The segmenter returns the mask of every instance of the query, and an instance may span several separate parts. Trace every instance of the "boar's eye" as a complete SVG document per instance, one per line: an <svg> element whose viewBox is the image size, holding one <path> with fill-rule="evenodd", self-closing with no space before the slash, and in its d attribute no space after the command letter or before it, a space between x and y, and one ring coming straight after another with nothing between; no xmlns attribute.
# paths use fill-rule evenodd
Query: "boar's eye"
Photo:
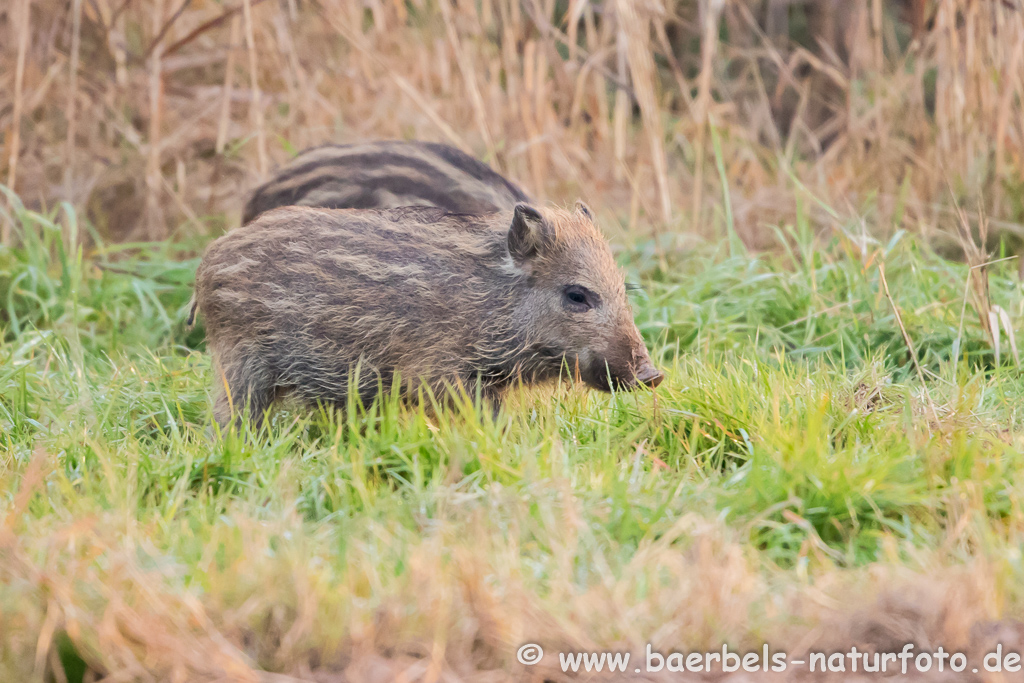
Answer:
<svg viewBox="0 0 1024 683"><path fill-rule="evenodd" d="M585 312L597 306L599 302L598 296L593 292L585 287L578 285L567 285L563 291L563 303L564 307L573 312Z"/></svg>

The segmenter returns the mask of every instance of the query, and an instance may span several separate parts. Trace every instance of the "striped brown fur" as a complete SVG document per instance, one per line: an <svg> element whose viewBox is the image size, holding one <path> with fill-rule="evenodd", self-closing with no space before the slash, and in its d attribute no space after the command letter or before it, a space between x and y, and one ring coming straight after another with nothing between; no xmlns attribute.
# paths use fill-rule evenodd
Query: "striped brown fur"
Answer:
<svg viewBox="0 0 1024 683"><path fill-rule="evenodd" d="M367 143L343 145L327 145L307 150L277 171L271 179L252 193L243 212L243 225L262 213L282 206L307 206L329 208L379 209L406 206L435 206L456 213L483 214L512 208L517 202L530 202L524 192L480 161L450 146L416 141L377 141Z"/></svg>
<svg viewBox="0 0 1024 683"><path fill-rule="evenodd" d="M538 382L558 376L565 366L595 388L634 388L639 382L655 386L660 380L634 323L621 274L584 204L572 211L538 210L526 205L484 216L456 215L434 208L409 207L385 210L337 210L291 207L265 213L244 230L232 231L210 245L197 271L196 298L215 363L218 392L214 415L223 425L246 406L257 422L278 395L291 394L306 402L345 406L351 389L366 403L400 377L399 391L413 397L422 386L441 393L455 386L474 392L476 386L495 401L509 384Z"/></svg>

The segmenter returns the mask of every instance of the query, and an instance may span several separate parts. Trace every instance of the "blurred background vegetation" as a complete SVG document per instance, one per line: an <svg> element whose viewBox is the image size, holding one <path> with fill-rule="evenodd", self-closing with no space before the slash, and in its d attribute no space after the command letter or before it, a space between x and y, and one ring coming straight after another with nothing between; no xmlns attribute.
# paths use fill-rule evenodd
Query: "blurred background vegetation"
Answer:
<svg viewBox="0 0 1024 683"><path fill-rule="evenodd" d="M971 211L991 215L993 236L1024 236L1024 5L1018 0L387 0L8 0L0 6L0 178L32 208L67 201L84 213L106 241L165 238L173 230L208 232L209 218L236 225L245 192L297 150L327 141L345 142L376 138L417 138L446 142L478 155L543 199L564 202L582 195L625 228L652 235L717 234L727 213L739 239L754 248L776 243L767 225L794 222L801 185L848 217L872 214L873 233L903 227L937 240L956 223L950 191ZM809 210L818 226L836 220L813 205Z"/></svg>

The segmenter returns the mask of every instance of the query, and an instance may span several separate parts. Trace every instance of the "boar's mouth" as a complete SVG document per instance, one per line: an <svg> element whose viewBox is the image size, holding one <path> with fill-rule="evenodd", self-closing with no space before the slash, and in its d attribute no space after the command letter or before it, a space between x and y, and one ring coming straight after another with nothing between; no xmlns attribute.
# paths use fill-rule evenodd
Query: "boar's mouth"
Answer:
<svg viewBox="0 0 1024 683"><path fill-rule="evenodd" d="M664 376L643 353L645 358L635 365L630 363L616 363L604 358L595 358L588 364L583 364L577 356L564 350L548 346L536 345L531 350L536 358L552 363L552 370L556 364L565 375L578 378L593 388L603 391L622 390L631 391L643 386L654 388L662 382Z"/></svg>
<svg viewBox="0 0 1024 683"><path fill-rule="evenodd" d="M658 386L664 378L663 374L653 366L650 361L644 361L637 369L627 365L625 369L617 371L614 367L604 359L596 359L591 365L587 374L584 378L587 383L601 391L622 390L631 391L643 386L654 388Z"/></svg>

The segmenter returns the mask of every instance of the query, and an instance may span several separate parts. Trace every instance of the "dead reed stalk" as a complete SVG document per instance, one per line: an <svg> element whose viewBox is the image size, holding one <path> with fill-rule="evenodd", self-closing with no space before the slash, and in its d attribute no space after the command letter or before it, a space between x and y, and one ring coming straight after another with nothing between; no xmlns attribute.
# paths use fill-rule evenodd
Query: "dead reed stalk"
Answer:
<svg viewBox="0 0 1024 683"><path fill-rule="evenodd" d="M150 55L148 81L149 109L148 146L145 175L146 187L146 227L148 240L162 240L166 233L166 225L161 197L163 188L161 165L161 140L163 111L162 94L162 60L163 46L159 41L154 44ZM156 9L152 15L152 34L158 36L164 23L164 0L156 0Z"/></svg>
<svg viewBox="0 0 1024 683"><path fill-rule="evenodd" d="M69 80L67 108L67 133L65 155L66 162L64 176L64 196L67 201L74 202L74 172L76 160L77 136L77 120L78 72L79 67L81 36L81 17L82 11L81 0L72 0L72 34L71 57L69 65Z"/></svg>
<svg viewBox="0 0 1024 683"><path fill-rule="evenodd" d="M438 6L441 11L449 41L456 58L460 71L465 81L467 90L476 121L477 127L486 147L488 160L501 172L501 164L495 153L496 149L488 125L488 113L485 107L476 78L476 71L461 41L453 19L451 5L442 1Z"/></svg>
<svg viewBox="0 0 1024 683"><path fill-rule="evenodd" d="M251 94L250 117L256 130L257 142L257 154L260 178L265 177L269 168L266 139L264 115L259 84L259 77L258 62L251 0L242 0L246 41L249 64Z"/></svg>
<svg viewBox="0 0 1024 683"><path fill-rule="evenodd" d="M226 145L231 116L231 104L233 89L236 52L239 45L239 19L236 15L231 18L230 25L230 34L223 86L220 115L218 122L215 150L217 154L222 154Z"/></svg>
<svg viewBox="0 0 1024 683"><path fill-rule="evenodd" d="M724 3L720 0L701 0L700 8L702 21L701 46L701 64L698 85L698 94L694 109L694 115L698 128L695 148L696 156L693 187L693 212L694 220L700 222L703 204L704 161L707 142L706 135L710 120L711 88L715 55L717 51L719 15Z"/></svg>
<svg viewBox="0 0 1024 683"><path fill-rule="evenodd" d="M21 135L24 75L27 50L30 39L30 24L31 0L19 0L17 4L16 21L17 51L15 74L13 111L11 129L9 137L7 186L15 192L17 188L17 174L21 145ZM11 238L9 222L4 221L0 228L0 244L9 245Z"/></svg>
<svg viewBox="0 0 1024 683"><path fill-rule="evenodd" d="M632 78L632 83L641 112L660 198L661 221L668 225L672 218L672 205L668 180L660 110L655 91L655 68L650 37L650 27L647 17L640 18L636 4L630 0L618 0L616 5L617 17L623 26L626 38L628 61Z"/></svg>

